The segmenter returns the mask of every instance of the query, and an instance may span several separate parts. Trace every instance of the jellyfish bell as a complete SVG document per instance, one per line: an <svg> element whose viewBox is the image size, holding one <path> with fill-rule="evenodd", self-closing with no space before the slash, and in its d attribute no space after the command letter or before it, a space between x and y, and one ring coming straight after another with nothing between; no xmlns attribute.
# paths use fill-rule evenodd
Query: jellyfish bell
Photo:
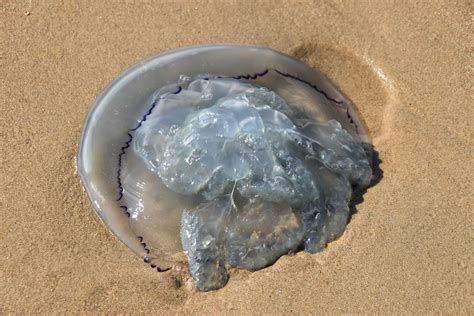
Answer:
<svg viewBox="0 0 474 316"><path fill-rule="evenodd" d="M186 48L156 56L131 68L114 81L97 99L87 119L82 134L78 157L78 169L84 185L98 214L114 234L156 270L165 271L183 258L184 253L198 288L205 291L219 288L227 284L227 267L238 267L254 271L270 265L283 255L301 249L311 252L319 251L342 234L347 223L352 186L367 187L371 177L371 155L368 134L349 101L319 72L285 54L261 47L238 45L217 45Z"/></svg>

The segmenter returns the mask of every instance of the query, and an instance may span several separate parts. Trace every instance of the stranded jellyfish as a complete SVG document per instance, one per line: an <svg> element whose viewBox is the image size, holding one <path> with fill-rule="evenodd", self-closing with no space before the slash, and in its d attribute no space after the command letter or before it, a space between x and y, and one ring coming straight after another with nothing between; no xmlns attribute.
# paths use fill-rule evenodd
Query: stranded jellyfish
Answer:
<svg viewBox="0 0 474 316"><path fill-rule="evenodd" d="M368 187L372 175L371 164L372 153L367 132L348 100L319 72L287 55L266 48L236 45L218 45L186 48L163 54L136 65L118 78L99 96L86 121L78 155L78 168L84 185L98 214L115 235L158 271L167 271L179 263L186 262L198 288L204 291L218 289L228 282L228 268L235 267L254 271L272 264L282 255L301 250L313 253L323 250L327 243L341 236L348 222L350 201L354 188Z"/></svg>

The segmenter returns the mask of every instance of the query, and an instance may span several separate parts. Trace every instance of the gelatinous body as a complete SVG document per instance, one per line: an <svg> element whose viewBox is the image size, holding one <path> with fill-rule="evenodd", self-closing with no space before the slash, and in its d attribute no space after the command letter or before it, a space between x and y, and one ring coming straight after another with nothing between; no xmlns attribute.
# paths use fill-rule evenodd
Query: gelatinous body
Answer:
<svg viewBox="0 0 474 316"><path fill-rule="evenodd" d="M169 94L161 97L154 110L136 133L132 143L133 150L155 177L152 181L161 182L172 192L194 198L194 204L184 208L181 223L181 239L184 250L189 259L190 268L200 290L208 290L222 287L227 281L226 265L254 270L268 266L284 254L304 246L305 250L312 252L322 249L328 241L338 237L344 229L349 214L348 204L352 191L351 185L363 186L368 184L372 173L366 151L334 119L324 123L316 123L290 107L282 98L272 91L233 79L207 78L194 80L177 95ZM137 189L125 191L126 199L141 192Z"/></svg>
<svg viewBox="0 0 474 316"><path fill-rule="evenodd" d="M228 267L238 267L254 271L270 265L284 254L302 249L311 252L319 251L343 233L349 216L349 204L353 187L366 187L371 179L371 154L367 134L347 100L320 74L287 56L266 49L243 46L218 46L193 48L158 58L153 72L133 72L121 88L115 86L98 102L99 112L90 115L83 137L79 159L79 170L96 208L103 219L119 237L154 268L164 272L175 263L187 260L198 289L211 290L224 286L228 279ZM146 79L160 69L168 71L175 69L174 74L154 88ZM236 74L232 64L235 59L251 63ZM208 64L209 54L214 54L216 63ZM228 60L228 67L218 62ZM258 65L268 65L262 69Z"/></svg>

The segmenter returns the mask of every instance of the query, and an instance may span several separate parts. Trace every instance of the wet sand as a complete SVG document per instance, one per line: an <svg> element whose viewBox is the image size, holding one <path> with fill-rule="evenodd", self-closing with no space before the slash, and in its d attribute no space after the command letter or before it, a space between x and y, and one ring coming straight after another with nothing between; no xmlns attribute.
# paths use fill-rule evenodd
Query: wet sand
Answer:
<svg viewBox="0 0 474 316"><path fill-rule="evenodd" d="M469 23L472 10L467 1L417 2L367 1L359 2L261 1L253 5L251 1L176 1L172 2L132 1L107 2L79 1L60 6L51 1L2 1L0 5L1 125L0 201L2 220L0 227L0 313L95 312L126 312L203 314L372 313L472 313L472 125L470 64ZM266 46L294 55L323 71L356 105L370 132L380 159L379 182L365 193L343 236L320 254L300 253L282 258L273 266L254 273L234 270L226 288L208 293L192 291L169 273L156 273L114 237L99 220L75 173L74 162L82 124L96 95L123 70L147 57L174 48L205 43L245 43Z"/></svg>

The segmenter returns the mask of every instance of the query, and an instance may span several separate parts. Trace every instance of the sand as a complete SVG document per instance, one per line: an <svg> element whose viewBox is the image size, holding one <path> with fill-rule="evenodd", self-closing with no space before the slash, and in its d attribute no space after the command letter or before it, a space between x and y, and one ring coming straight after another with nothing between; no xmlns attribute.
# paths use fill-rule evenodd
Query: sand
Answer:
<svg viewBox="0 0 474 316"><path fill-rule="evenodd" d="M0 231L0 313L97 312L139 312L163 314L211 314L410 313L442 312L454 314L474 312L472 301L472 145L471 44L469 26L472 9L467 2L399 1L257 1L179 1L159 2L137 1L68 1L61 7L53 1L0 1L1 122L0 185L1 220ZM248 43L266 46L294 55L326 73L358 107L379 153L383 175L378 184L368 190L342 237L322 253L312 255L304 253L284 257L272 266L257 272L234 271L227 286L219 291L204 293L189 290L168 273L161 274L151 269L115 238L99 220L75 173L74 162L82 124L93 100L106 85L125 69L144 58L173 48L204 43Z"/></svg>

